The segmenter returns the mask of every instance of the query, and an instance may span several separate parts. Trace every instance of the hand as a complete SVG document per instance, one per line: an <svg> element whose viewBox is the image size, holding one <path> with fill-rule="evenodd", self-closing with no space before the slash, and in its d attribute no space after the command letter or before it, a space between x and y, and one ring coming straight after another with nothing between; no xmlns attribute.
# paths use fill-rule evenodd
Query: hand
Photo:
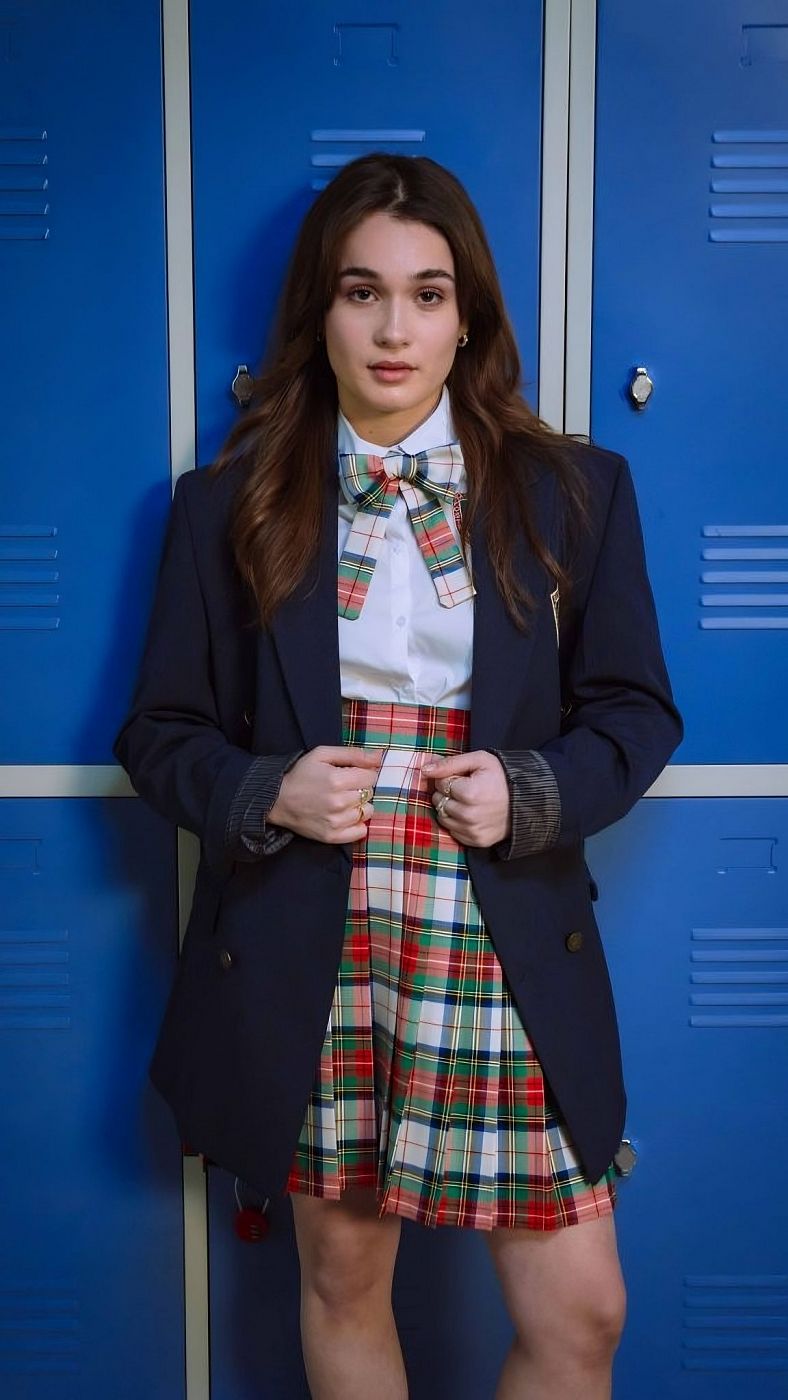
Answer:
<svg viewBox="0 0 788 1400"><path fill-rule="evenodd" d="M371 801L363 805L363 820L359 821L359 789L374 786L383 758L383 750L371 751L358 747L321 745L302 756L284 776L277 799L267 816L267 820L310 838L332 844L351 842L366 838L368 821L374 810Z"/></svg>
<svg viewBox="0 0 788 1400"><path fill-rule="evenodd" d="M505 770L497 757L484 749L425 762L422 768L424 774L435 781L436 787L432 797L439 823L446 828L458 843L467 846L490 847L511 833L511 801ZM449 787L448 778L452 779L449 800L444 804L444 796Z"/></svg>

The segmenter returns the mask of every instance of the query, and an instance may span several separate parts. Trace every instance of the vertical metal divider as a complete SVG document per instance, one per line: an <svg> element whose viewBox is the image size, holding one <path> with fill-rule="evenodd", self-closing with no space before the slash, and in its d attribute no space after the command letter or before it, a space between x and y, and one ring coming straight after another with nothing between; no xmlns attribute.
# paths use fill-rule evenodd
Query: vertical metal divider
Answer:
<svg viewBox="0 0 788 1400"><path fill-rule="evenodd" d="M569 48L568 159L566 264L566 317L564 431L590 434L593 265L596 38L596 0L572 0Z"/></svg>
<svg viewBox="0 0 788 1400"><path fill-rule="evenodd" d="M171 472L173 489L178 476L196 465L195 355L189 5L187 0L161 0L162 35L166 234L166 261ZM210 1313L207 1173L199 1156L183 1156L184 1298L186 1400L210 1400ZM179 941L181 947L190 909L200 845L193 833L177 829Z"/></svg>
<svg viewBox="0 0 788 1400"><path fill-rule="evenodd" d="M553 427L562 429L564 421L565 380L567 213L569 162L570 0L545 0L543 23L543 72L542 105L539 332L538 414Z"/></svg>

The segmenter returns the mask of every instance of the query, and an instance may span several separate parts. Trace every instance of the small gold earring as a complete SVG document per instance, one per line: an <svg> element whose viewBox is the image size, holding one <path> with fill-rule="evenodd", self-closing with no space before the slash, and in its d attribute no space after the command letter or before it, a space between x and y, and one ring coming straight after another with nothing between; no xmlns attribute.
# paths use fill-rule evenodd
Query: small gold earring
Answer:
<svg viewBox="0 0 788 1400"><path fill-rule="evenodd" d="M466 346L468 342L468 336L467 332L463 332L462 336L458 339L458 346L462 347Z"/></svg>

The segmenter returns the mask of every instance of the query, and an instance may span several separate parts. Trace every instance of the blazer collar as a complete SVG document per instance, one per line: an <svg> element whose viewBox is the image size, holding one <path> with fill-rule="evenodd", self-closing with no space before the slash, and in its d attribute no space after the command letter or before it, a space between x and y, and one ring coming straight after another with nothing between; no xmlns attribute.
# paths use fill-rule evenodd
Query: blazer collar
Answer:
<svg viewBox="0 0 788 1400"><path fill-rule="evenodd" d="M295 591L280 605L271 623L271 631L305 747L342 744L342 714L337 611L337 475L334 461L326 472L324 508L319 546L315 562ZM532 615L527 636L513 625L499 595L484 542L481 522L477 522L470 534L475 589L472 667L470 747L474 749L505 745L508 724L520 696L537 629L538 617ZM552 474L526 459L521 465L531 488L531 504L540 534L550 536L554 495ZM515 570L537 600L546 603L550 588L546 573L525 540L519 535L515 548Z"/></svg>

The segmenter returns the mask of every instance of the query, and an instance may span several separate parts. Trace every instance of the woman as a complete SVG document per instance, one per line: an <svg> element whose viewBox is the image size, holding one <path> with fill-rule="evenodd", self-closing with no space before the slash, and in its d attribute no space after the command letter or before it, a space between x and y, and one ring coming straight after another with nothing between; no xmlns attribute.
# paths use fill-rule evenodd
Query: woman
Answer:
<svg viewBox="0 0 788 1400"><path fill-rule="evenodd" d="M496 1396L606 1397L625 1306L613 1224L614 1166L626 1112L616 1021L582 841L624 815L655 779L684 734L664 664L630 469L624 458L548 428L521 399L519 359L478 213L454 176L429 159L373 154L347 164L308 210L290 264L271 350L252 402L211 469L179 478L135 698L113 750L142 797L202 840L194 903L150 1076L171 1105L184 1140L273 1199L290 1194L301 1265L303 1358L315 1397L408 1394L389 1296L402 1218L485 1229L516 1332Z"/></svg>

